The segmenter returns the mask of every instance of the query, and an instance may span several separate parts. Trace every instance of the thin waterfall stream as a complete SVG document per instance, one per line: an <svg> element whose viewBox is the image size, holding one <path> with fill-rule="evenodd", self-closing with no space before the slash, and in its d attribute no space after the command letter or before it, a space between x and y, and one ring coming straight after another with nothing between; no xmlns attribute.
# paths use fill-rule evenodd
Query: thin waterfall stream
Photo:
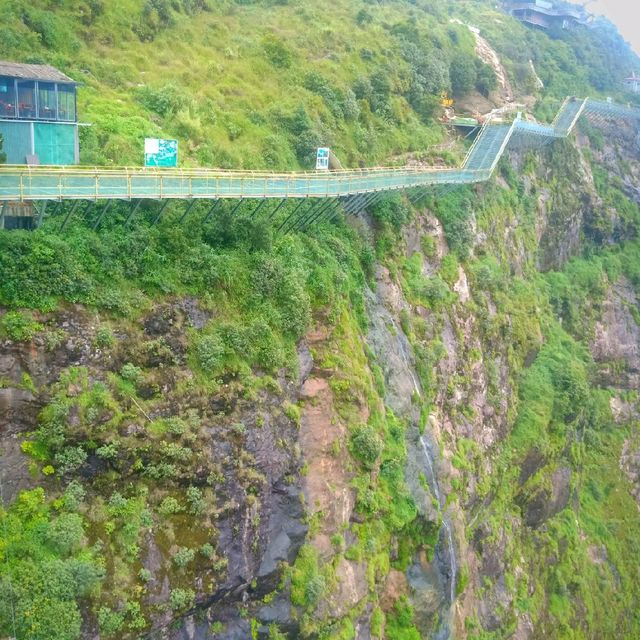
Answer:
<svg viewBox="0 0 640 640"><path fill-rule="evenodd" d="M407 570L407 578L413 593L414 604L424 637L434 640L450 640L451 636L453 604L455 600L458 566L452 520L446 509L446 497L438 480L439 450L432 433L423 433L420 424L420 408L425 399L419 376L415 370L414 355L410 344L395 315L391 313L379 292L370 291L368 302L371 323L368 336L368 342L380 363L384 373L386 392L385 401L397 415L406 417L410 422L408 443L409 453L407 480L422 516L427 522L434 523L439 529L433 557L417 555Z"/></svg>

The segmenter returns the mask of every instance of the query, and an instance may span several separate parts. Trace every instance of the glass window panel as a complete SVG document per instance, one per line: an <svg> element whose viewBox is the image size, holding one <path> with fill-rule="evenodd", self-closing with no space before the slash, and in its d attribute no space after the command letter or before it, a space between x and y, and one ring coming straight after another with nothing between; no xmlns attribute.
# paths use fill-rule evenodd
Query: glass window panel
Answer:
<svg viewBox="0 0 640 640"><path fill-rule="evenodd" d="M38 82L38 115L39 119L50 120L56 120L56 100L55 85L54 83Z"/></svg>
<svg viewBox="0 0 640 640"><path fill-rule="evenodd" d="M20 118L31 119L36 117L35 85L35 81L18 81L18 115Z"/></svg>
<svg viewBox="0 0 640 640"><path fill-rule="evenodd" d="M0 117L16 117L16 106L15 83L13 78L0 77Z"/></svg>
<svg viewBox="0 0 640 640"><path fill-rule="evenodd" d="M58 84L58 119L65 121L76 121L76 116L75 91L75 86L71 85L66 85Z"/></svg>

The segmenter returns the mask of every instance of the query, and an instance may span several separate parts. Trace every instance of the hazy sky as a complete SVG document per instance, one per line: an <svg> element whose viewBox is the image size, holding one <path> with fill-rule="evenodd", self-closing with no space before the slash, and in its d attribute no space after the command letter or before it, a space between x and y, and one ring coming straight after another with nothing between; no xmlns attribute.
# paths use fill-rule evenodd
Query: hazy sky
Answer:
<svg viewBox="0 0 640 640"><path fill-rule="evenodd" d="M586 3L581 1L581 3L587 5L587 9L597 14L604 14L616 25L625 39L630 42L636 52L640 54L640 0L596 0L593 2Z"/></svg>

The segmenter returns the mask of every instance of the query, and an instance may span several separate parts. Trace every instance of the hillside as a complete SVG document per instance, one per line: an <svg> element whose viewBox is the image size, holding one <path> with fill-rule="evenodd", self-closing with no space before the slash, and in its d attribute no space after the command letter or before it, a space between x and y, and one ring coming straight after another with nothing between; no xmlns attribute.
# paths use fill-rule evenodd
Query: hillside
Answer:
<svg viewBox="0 0 640 640"><path fill-rule="evenodd" d="M545 97L561 99L568 95L617 95L621 79L634 68L634 57L610 25L603 23L587 35L577 31L555 41L495 11L491 2L397 2L371 3L348 0L333 1L330 12L311 2L212 2L208 0L50 0L17 0L0 7L0 59L53 64L83 84L78 108L82 121L94 125L82 130L82 163L91 164L141 165L142 141L145 136L165 135L179 138L183 164L229 168L277 169L310 168L315 146L331 146L346 167L400 162L410 152L434 161L440 154L429 154L429 148L443 141L446 132L437 124L439 93L453 90L460 97L477 87L485 93L496 85L493 73L474 56L474 37L460 21L480 28L503 58L519 96L535 90L528 60L535 62L546 88ZM553 114L559 103L552 100L547 115Z"/></svg>
<svg viewBox="0 0 640 640"><path fill-rule="evenodd" d="M115 203L96 232L89 209L60 225L74 205L67 203L34 231L0 231L0 637L21 640L131 639L176 640L266 640L573 639L640 638L640 163L634 120L595 121L582 117L574 135L538 149L511 148L488 183L389 194L357 216L344 213L302 231L280 233L265 211L254 216L255 203L224 202L204 225L207 203L198 203L183 224L181 203L172 203L155 225L154 207L144 203L131 221L125 203ZM549 33L528 29L487 2L335 0L330 8L307 0L244 2L193 0L20 0L0 6L0 58L52 64L83 83L79 95L84 163L139 166L144 135L178 136L183 166L308 169L316 145L329 144L346 166L459 162L469 144L441 125L441 91L455 95L455 109L502 106L506 90L475 51L474 25L499 58L514 101L547 121L567 94L634 101L619 91L620 80L639 63L609 23Z"/></svg>

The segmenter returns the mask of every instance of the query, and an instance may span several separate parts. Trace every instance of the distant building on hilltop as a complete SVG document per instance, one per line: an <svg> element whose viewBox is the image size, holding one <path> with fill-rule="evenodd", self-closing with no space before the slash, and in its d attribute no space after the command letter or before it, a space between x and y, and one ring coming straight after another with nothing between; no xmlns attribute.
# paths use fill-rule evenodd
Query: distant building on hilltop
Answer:
<svg viewBox="0 0 640 640"><path fill-rule="evenodd" d="M9 164L31 164L62 165L79 164L79 146L76 91L77 84L70 78L51 66L27 64L0 61L0 133L4 138L3 149Z"/></svg>
<svg viewBox="0 0 640 640"><path fill-rule="evenodd" d="M635 75L635 72L632 72L631 76L625 79L623 82L625 90L635 93L640 93L640 76Z"/></svg>
<svg viewBox="0 0 640 640"><path fill-rule="evenodd" d="M579 24L589 24L593 18L583 7L566 2L545 0L505 0L506 8L511 15L528 25L544 29L556 28L569 29Z"/></svg>

